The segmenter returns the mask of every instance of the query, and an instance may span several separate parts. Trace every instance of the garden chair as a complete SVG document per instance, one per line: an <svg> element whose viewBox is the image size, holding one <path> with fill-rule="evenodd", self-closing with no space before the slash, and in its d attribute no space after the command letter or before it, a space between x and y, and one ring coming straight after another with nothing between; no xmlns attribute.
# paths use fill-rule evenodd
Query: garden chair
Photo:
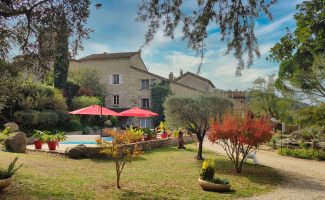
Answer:
<svg viewBox="0 0 325 200"><path fill-rule="evenodd" d="M253 159L253 163L255 164L259 164L258 163L256 155L257 151L256 149L254 152L248 154L244 160L244 162L246 162L248 158Z"/></svg>

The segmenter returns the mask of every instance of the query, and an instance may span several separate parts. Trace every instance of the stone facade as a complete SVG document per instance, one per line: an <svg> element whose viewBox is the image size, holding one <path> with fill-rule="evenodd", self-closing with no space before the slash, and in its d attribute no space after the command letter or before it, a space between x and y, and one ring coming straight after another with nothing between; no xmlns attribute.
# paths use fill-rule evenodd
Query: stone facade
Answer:
<svg viewBox="0 0 325 200"><path fill-rule="evenodd" d="M171 72L168 79L148 71L141 57L141 51L138 52L111 53L93 54L77 60L70 61L70 65L69 70L74 71L80 70L82 68L94 69L100 72L101 78L101 82L105 84L107 88L108 95L105 96L105 106L108 108L119 111L128 109L132 107L144 107L150 109L151 102L150 95L151 97L150 86L159 83L164 80L170 81L170 86L173 94L183 94L187 95L196 94L204 92L219 92L210 80L190 72L185 73L181 72L180 76L175 78ZM234 105L234 110L242 112L244 109L245 97L245 93L241 93L230 91L221 91L223 96L233 99Z"/></svg>

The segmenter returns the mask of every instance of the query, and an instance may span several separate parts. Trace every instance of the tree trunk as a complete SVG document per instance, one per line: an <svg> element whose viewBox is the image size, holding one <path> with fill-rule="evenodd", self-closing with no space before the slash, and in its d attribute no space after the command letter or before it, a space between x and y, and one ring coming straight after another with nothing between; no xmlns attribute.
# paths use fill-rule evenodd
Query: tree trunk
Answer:
<svg viewBox="0 0 325 200"><path fill-rule="evenodd" d="M200 138L198 137L199 144L197 158L196 156L197 160L203 160L202 154L203 144L203 138Z"/></svg>
<svg viewBox="0 0 325 200"><path fill-rule="evenodd" d="M116 181L116 185L118 189L121 189L120 184L120 165L117 161L116 163L116 173L117 177Z"/></svg>

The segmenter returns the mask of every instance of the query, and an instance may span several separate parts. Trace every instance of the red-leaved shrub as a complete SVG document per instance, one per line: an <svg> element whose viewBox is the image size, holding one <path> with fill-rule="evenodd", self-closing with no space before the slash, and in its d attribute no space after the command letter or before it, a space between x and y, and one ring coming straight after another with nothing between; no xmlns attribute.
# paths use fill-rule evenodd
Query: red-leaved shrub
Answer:
<svg viewBox="0 0 325 200"><path fill-rule="evenodd" d="M253 118L250 114L245 114L244 117L232 116L225 116L222 120L222 124L217 120L210 122L210 130L209 139L211 142L219 144L226 152L228 156L233 163L236 170L239 174L242 170L242 166L246 156L257 148L261 144L268 141L272 138L272 126L268 118L264 117L257 118Z"/></svg>

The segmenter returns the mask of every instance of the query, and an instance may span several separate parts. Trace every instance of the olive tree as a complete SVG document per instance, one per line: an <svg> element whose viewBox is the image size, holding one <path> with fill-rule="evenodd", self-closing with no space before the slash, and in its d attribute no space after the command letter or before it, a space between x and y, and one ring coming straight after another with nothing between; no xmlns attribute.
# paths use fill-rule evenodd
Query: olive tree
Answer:
<svg viewBox="0 0 325 200"><path fill-rule="evenodd" d="M166 99L164 103L164 110L167 122L171 127L175 128L184 127L190 131L196 134L199 144L197 157L198 161L203 159L202 154L203 140L209 128L209 123L210 119L215 118L221 118L223 114L231 109L233 105L231 101L222 97L215 95L203 93L199 95L185 96L171 96Z"/></svg>

